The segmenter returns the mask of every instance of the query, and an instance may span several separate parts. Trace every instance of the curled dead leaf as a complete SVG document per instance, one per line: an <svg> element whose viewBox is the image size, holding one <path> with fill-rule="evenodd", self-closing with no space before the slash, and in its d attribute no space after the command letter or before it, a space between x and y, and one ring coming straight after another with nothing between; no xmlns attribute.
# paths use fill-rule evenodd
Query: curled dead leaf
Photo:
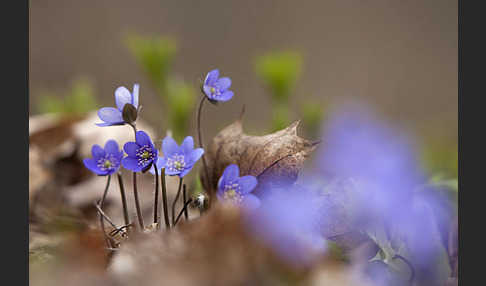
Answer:
<svg viewBox="0 0 486 286"><path fill-rule="evenodd" d="M258 194L265 186L272 185L284 185L294 183L297 179L299 172L302 168L305 160L316 147L319 142L312 142L297 135L297 128L299 121L294 122L288 127L282 130L262 136L252 136L244 133L241 118L219 132L213 139L207 151L206 156L208 162L209 176L209 182L206 180L203 171L201 180L205 189L214 192L217 187L217 183L225 168L231 164L237 164L240 169L240 176L247 175L251 175L256 176L259 182L257 188L254 192Z"/></svg>

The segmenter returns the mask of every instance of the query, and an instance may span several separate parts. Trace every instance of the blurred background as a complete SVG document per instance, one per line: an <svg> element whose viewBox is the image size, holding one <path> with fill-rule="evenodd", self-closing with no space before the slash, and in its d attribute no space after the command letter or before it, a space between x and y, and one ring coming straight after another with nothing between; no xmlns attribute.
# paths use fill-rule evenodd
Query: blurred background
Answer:
<svg viewBox="0 0 486 286"><path fill-rule="evenodd" d="M141 83L142 118L162 136L169 127L179 139L186 134L194 135L195 107L200 97L200 84L209 70L219 68L223 76L232 77L235 97L222 107L207 105L203 117L206 142L218 131L236 118L246 104L245 127L248 133L262 134L282 127L297 119L302 119L301 133L313 140L319 137L321 123L333 106L349 99L356 99L369 103L380 114L413 135L423 151L425 164L452 175L457 175L457 33L457 0L366 1L162 1L95 0L77 1L46 0L30 2L30 115L50 112L83 113L105 106L114 106L114 90L122 84L131 90L134 83Z"/></svg>

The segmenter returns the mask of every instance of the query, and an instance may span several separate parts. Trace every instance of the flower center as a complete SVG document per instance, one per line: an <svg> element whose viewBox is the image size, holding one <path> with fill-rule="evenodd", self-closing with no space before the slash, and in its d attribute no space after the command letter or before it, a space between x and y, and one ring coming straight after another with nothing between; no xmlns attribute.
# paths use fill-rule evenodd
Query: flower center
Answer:
<svg viewBox="0 0 486 286"><path fill-rule="evenodd" d="M116 169L116 168L118 164L118 160L112 155L106 155L105 157L101 158L97 161L97 166L100 170L105 171Z"/></svg>
<svg viewBox="0 0 486 286"><path fill-rule="evenodd" d="M210 91L211 93L215 93L216 91L217 90L213 87L211 87Z"/></svg>
<svg viewBox="0 0 486 286"><path fill-rule="evenodd" d="M112 164L110 160L105 160L105 162L103 164L105 168L109 168L113 165Z"/></svg>
<svg viewBox="0 0 486 286"><path fill-rule="evenodd" d="M143 146L137 150L136 155L138 161L138 165L140 166L145 165L149 163L155 158L155 154L149 145L145 145Z"/></svg>
<svg viewBox="0 0 486 286"><path fill-rule="evenodd" d="M186 165L184 158L184 156L179 154L177 154L167 159L167 169L170 171L174 172L178 172L183 171Z"/></svg>
<svg viewBox="0 0 486 286"><path fill-rule="evenodd" d="M148 159L150 157L150 153L148 151L144 151L141 156L143 159Z"/></svg>
<svg viewBox="0 0 486 286"><path fill-rule="evenodd" d="M235 183L229 183L225 185L224 190L223 196L224 200L225 200L238 204L242 202L243 198L243 197L239 191L240 187L239 184Z"/></svg>

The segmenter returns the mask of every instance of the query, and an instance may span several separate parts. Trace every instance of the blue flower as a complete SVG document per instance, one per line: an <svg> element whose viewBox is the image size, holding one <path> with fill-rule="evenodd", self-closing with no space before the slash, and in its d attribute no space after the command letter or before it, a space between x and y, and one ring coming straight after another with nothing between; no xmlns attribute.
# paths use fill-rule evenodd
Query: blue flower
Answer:
<svg viewBox="0 0 486 286"><path fill-rule="evenodd" d="M203 91L211 101L228 101L233 97L234 93L228 89L231 85L231 79L227 77L219 78L219 69L211 70L207 75L203 85Z"/></svg>
<svg viewBox="0 0 486 286"><path fill-rule="evenodd" d="M93 145L92 150L92 154L93 158L87 158L83 160L84 165L90 170L98 175L104 176L112 174L118 170L123 157L123 151L119 150L117 142L113 140L108 140L105 145L104 149L97 144Z"/></svg>
<svg viewBox="0 0 486 286"><path fill-rule="evenodd" d="M149 136L143 131L136 131L136 142L128 142L124 145L124 149L128 156L123 159L122 162L124 168L137 172L144 170L150 167L158 155L158 150L154 146Z"/></svg>
<svg viewBox="0 0 486 286"><path fill-rule="evenodd" d="M117 88L115 91L115 99L117 108L111 107L104 107L99 110L98 113L99 118L105 122L101 123L96 123L96 125L104 127L105 126L121 125L125 124L122 114L123 108L127 103L133 105L138 110L139 96L139 84L134 84L132 93L126 88L122 86Z"/></svg>
<svg viewBox="0 0 486 286"><path fill-rule="evenodd" d="M319 199L318 195L305 186L299 187L294 187L282 189L265 189L261 201L262 207L250 212L244 213L245 225L251 234L262 240L278 254L283 259L290 264L296 267L305 266L309 266L317 261L325 252L327 248L326 242L320 233L319 222L321 217L326 214L321 212L316 203Z"/></svg>
<svg viewBox="0 0 486 286"><path fill-rule="evenodd" d="M203 148L198 148L194 149L194 141L191 136L187 136L182 143L180 147L173 138L168 136L163 139L162 146L162 150L164 154L164 157L159 157L157 164L158 169L165 167L165 174L171 176L177 175L181 178L188 174L193 167L196 162L200 159L204 152ZM150 173L154 173L153 168Z"/></svg>
<svg viewBox="0 0 486 286"><path fill-rule="evenodd" d="M229 202L233 203L237 205L242 205L248 208L252 209L257 208L260 204L260 200L255 195L251 194L257 184L257 179L253 176L249 175L241 177L239 177L239 168L236 164L232 164L227 166L218 182L217 198L225 202Z"/></svg>

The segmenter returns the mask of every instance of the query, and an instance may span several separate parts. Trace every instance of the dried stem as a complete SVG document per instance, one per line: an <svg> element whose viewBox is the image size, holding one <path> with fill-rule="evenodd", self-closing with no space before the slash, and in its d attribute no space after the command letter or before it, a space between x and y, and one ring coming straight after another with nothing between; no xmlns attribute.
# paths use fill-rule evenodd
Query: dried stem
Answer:
<svg viewBox="0 0 486 286"><path fill-rule="evenodd" d="M183 212L187 211L187 209L188 205L192 202L192 198L190 198L184 205L177 217L176 221L175 219L174 227L177 224Z"/></svg>

